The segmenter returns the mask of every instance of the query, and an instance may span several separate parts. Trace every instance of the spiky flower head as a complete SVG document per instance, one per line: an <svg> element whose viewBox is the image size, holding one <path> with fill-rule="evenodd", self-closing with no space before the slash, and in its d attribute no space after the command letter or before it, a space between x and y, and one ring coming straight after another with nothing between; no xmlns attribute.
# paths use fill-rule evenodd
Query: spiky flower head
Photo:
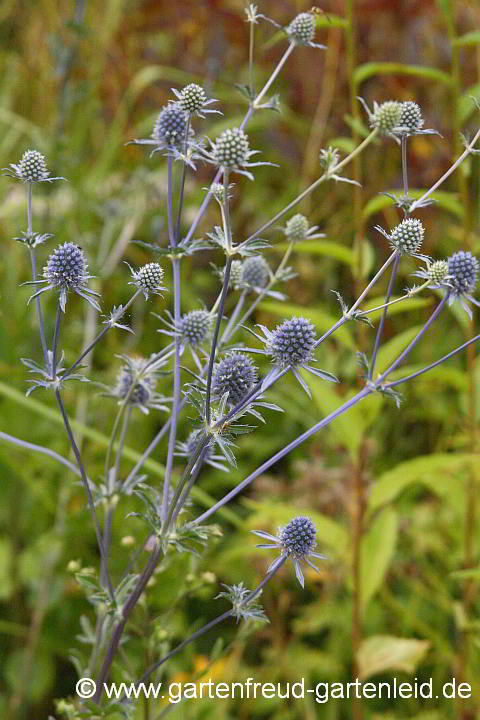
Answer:
<svg viewBox="0 0 480 720"><path fill-rule="evenodd" d="M216 201L221 205L223 205L225 201L225 189L223 184L219 183L213 183L210 188L210 190Z"/></svg>
<svg viewBox="0 0 480 720"><path fill-rule="evenodd" d="M290 557L294 566L297 578L302 587L304 587L304 579L301 564L306 563L318 573L318 568L311 562L310 557L324 559L325 556L316 552L316 527L310 518L303 516L297 516L284 527L279 529L276 537L264 531L252 531L256 535L270 542L258 545L256 547L268 549L279 548L281 556L270 565L269 571L283 563L286 559Z"/></svg>
<svg viewBox="0 0 480 720"><path fill-rule="evenodd" d="M257 382L257 371L255 365L251 359L242 353L233 351L226 354L224 358L216 365L213 376L212 385L212 391L213 395L219 398L228 392L228 403L233 406L239 404L253 388L254 384Z"/></svg>
<svg viewBox="0 0 480 720"><path fill-rule="evenodd" d="M427 271L428 279L433 283L437 285L441 285L447 278L448 280L449 272L448 262L443 260L439 260L432 263L428 266Z"/></svg>
<svg viewBox="0 0 480 720"><path fill-rule="evenodd" d="M135 405L147 405L151 399L155 390L156 382L154 376L144 371L149 361L144 358L129 358L129 362L124 364L121 368L117 376L116 387L116 394L122 401L128 397L128 403Z"/></svg>
<svg viewBox="0 0 480 720"><path fill-rule="evenodd" d="M77 245L71 242L67 242L62 245L58 246L49 256L43 272L45 279L55 287L62 287L68 290L73 289L82 285L86 277L87 271L87 263L85 255L82 249Z"/></svg>
<svg viewBox="0 0 480 720"><path fill-rule="evenodd" d="M459 295L472 293L475 289L479 270L479 263L477 259L471 252L465 251L458 251L448 258L448 272L450 276L450 284L453 288L455 294Z"/></svg>
<svg viewBox="0 0 480 720"><path fill-rule="evenodd" d="M139 270L135 271L129 266L132 273L133 279L129 284L135 285L140 290L142 290L145 297L147 299L150 293L161 295L162 291L166 289L162 284L164 276L164 271L160 264L156 263L148 263L141 267Z"/></svg>
<svg viewBox="0 0 480 720"><path fill-rule="evenodd" d="M248 137L241 128L228 128L218 137L213 146L212 153L218 165L227 168L236 168L245 165L248 161L250 153Z"/></svg>
<svg viewBox="0 0 480 720"><path fill-rule="evenodd" d="M316 543L316 529L314 524L310 518L303 516L298 516L290 521L285 527L280 530L280 540L286 552L301 560L308 556L314 550Z"/></svg>
<svg viewBox="0 0 480 720"><path fill-rule="evenodd" d="M315 342L315 329L310 321L302 317L295 317L286 320L275 328L267 345L267 352L271 355L275 362L282 366L293 366L306 364L311 360Z"/></svg>
<svg viewBox="0 0 480 720"><path fill-rule="evenodd" d="M268 263L261 255L249 257L243 261L242 266L241 279L240 284L252 288L265 288L269 282L270 276L270 269Z"/></svg>
<svg viewBox="0 0 480 720"><path fill-rule="evenodd" d="M387 101L379 105L375 103L374 106L374 112L370 114L370 124L372 128L377 129L382 134L388 134L393 132L400 124L402 113L402 103L395 101Z"/></svg>
<svg viewBox="0 0 480 720"><path fill-rule="evenodd" d="M424 123L420 106L416 103L412 101L406 101L401 104L401 114L399 124L399 126L406 129L411 132L415 132L419 130L423 127Z"/></svg>
<svg viewBox="0 0 480 720"><path fill-rule="evenodd" d="M187 127L187 114L178 102L171 102L162 109L157 118L152 135L155 141L162 145L169 147L175 147L185 140Z"/></svg>
<svg viewBox="0 0 480 720"><path fill-rule="evenodd" d="M286 29L286 31L291 42L296 45L307 45L313 41L315 34L315 26L313 14L306 12L304 12L297 15L290 23Z"/></svg>
<svg viewBox="0 0 480 720"><path fill-rule="evenodd" d="M212 316L207 310L193 310L183 315L180 319L178 330L182 340L187 344L193 346L197 346L206 340L211 330L212 324Z"/></svg>
<svg viewBox="0 0 480 720"><path fill-rule="evenodd" d="M408 254L413 255L417 254L423 242L425 231L423 225L420 220L412 218L407 218L393 229L389 237L392 248L397 250L404 254Z"/></svg>
<svg viewBox="0 0 480 720"><path fill-rule="evenodd" d="M179 103L183 110L191 114L195 113L202 108L207 101L207 96L205 91L199 84L191 83L183 88L180 94Z"/></svg>
<svg viewBox="0 0 480 720"><path fill-rule="evenodd" d="M46 180L49 175L46 165L46 160L44 155L35 150L27 150L24 153L19 164L19 174L26 182L37 182Z"/></svg>
<svg viewBox="0 0 480 720"><path fill-rule="evenodd" d="M307 219L302 213L298 213L287 221L285 230L285 234L290 241L298 241L306 238L309 230L309 224Z"/></svg>
<svg viewBox="0 0 480 720"><path fill-rule="evenodd" d="M48 290L56 290L60 292L59 301L61 309L65 312L66 303L68 292L72 291L84 298L97 310L101 309L94 296L99 297L99 293L91 290L85 285L92 276L87 274L88 265L84 252L77 244L66 242L55 249L48 258L43 270L43 278L26 283L36 285L41 284L45 285L32 296L29 301Z"/></svg>

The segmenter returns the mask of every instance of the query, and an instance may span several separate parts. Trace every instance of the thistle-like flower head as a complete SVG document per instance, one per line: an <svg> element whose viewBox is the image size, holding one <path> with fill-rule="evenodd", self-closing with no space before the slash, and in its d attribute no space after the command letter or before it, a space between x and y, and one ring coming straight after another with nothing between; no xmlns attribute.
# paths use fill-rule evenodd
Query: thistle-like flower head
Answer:
<svg viewBox="0 0 480 720"><path fill-rule="evenodd" d="M262 289L266 287L270 279L270 269L268 263L261 255L249 257L242 262L241 275L240 284L249 288L257 288Z"/></svg>
<svg viewBox="0 0 480 720"><path fill-rule="evenodd" d="M452 304L454 300L459 300L462 306L471 319L472 313L468 303L470 302L480 308L480 302L474 299L472 295L476 287L479 270L479 260L468 251L458 251L448 258L448 264L449 284L451 288L451 293L449 297L449 304Z"/></svg>
<svg viewBox="0 0 480 720"><path fill-rule="evenodd" d="M239 352L232 351L226 354L222 360L215 366L212 381L212 393L215 397L220 398L226 393L228 393L228 404L231 406L236 406L251 392L257 380L257 370L255 365L249 357Z"/></svg>
<svg viewBox="0 0 480 720"><path fill-rule="evenodd" d="M293 242L298 242L304 240L320 238L326 237L323 233L317 233L318 226L314 226L310 227L308 220L303 214L297 213L288 220L283 231L288 241Z"/></svg>
<svg viewBox="0 0 480 720"><path fill-rule="evenodd" d="M153 262L143 265L139 270L135 271L128 265L132 274L133 279L129 284L133 285L142 291L147 300L150 292L159 296L166 289L163 285L164 273L163 269L160 264Z"/></svg>
<svg viewBox="0 0 480 720"><path fill-rule="evenodd" d="M427 259L425 255L418 254L424 240L425 230L421 221L415 218L406 218L400 223L389 233L379 226L375 228L385 236L389 241L391 247L403 255L410 255L422 259Z"/></svg>
<svg viewBox="0 0 480 720"><path fill-rule="evenodd" d="M412 101L407 101L402 103L402 110L399 123L400 127L405 129L409 133L414 133L417 131L422 129L424 122L420 106L416 103Z"/></svg>
<svg viewBox="0 0 480 720"><path fill-rule="evenodd" d="M382 134L391 134L399 126L402 115L402 103L395 101L387 101L380 104L374 103L374 111L370 115L370 124L372 128L377 129Z"/></svg>
<svg viewBox="0 0 480 720"><path fill-rule="evenodd" d="M316 336L315 329L310 321L302 317L294 317L279 324L272 332L264 326L259 325L264 337L251 330L250 331L257 339L264 343L264 350L257 350L253 348L246 348L246 350L269 356L275 365L274 373L291 371L306 393L310 396L310 391L306 382L298 370L302 368L322 379L334 382L338 382L337 378L332 374L312 366L316 361L313 357L313 352L316 346Z"/></svg>
<svg viewBox="0 0 480 720"><path fill-rule="evenodd" d="M177 97L179 106L187 113L190 115L198 114L200 117L204 117L203 113L207 113L220 112L215 110L207 109L207 106L217 101L214 99L208 99L205 90L199 85L195 83L192 83L184 87L181 91L172 88L172 90Z"/></svg>
<svg viewBox="0 0 480 720"><path fill-rule="evenodd" d="M212 152L218 165L227 168L236 168L244 166L248 161L250 155L250 151L248 137L241 128L227 128L217 139L214 145Z"/></svg>
<svg viewBox="0 0 480 720"><path fill-rule="evenodd" d="M50 182L57 180L63 180L66 178L56 177L51 177L47 168L45 156L36 150L26 150L23 154L19 164L10 164L9 168L3 168L3 174L27 183Z"/></svg>
<svg viewBox="0 0 480 720"><path fill-rule="evenodd" d="M256 535L269 541L268 544L261 544L256 546L260 548L269 549L278 548L281 552L281 558L290 557L293 563L298 581L304 588L304 578L301 566L302 563L306 563L317 572L319 572L318 568L310 561L310 557L321 559L325 559L326 556L315 552L316 544L316 529L314 524L311 519L305 516L300 516L293 518L284 528L279 528L277 536L274 536L269 533L262 531L252 531ZM279 561L277 559L272 565Z"/></svg>
<svg viewBox="0 0 480 720"><path fill-rule="evenodd" d="M313 13L309 12L302 12L295 17L285 29L285 31L291 44L299 46L309 46L324 49L324 45L318 44L313 42L315 35L315 19Z"/></svg>
<svg viewBox="0 0 480 720"><path fill-rule="evenodd" d="M192 310L181 317L178 330L181 338L184 343L195 347L205 341L209 335L212 327L212 315L206 310Z"/></svg>
<svg viewBox="0 0 480 720"><path fill-rule="evenodd" d="M230 272L229 285L234 289L238 289L240 286L242 281L243 267L243 262L240 260L233 260L231 264Z"/></svg>
<svg viewBox="0 0 480 720"><path fill-rule="evenodd" d="M116 384L109 394L130 405L139 408L144 414L148 413L148 408L154 408L167 411L167 407L163 403L164 399L156 393L156 388L158 369L158 364L155 364L152 360L141 357L132 357L121 355L120 357L124 362L117 375Z"/></svg>
<svg viewBox="0 0 480 720"><path fill-rule="evenodd" d="M428 277L434 285L441 286L447 279L448 281L449 273L448 262L443 260L439 260L432 263L428 268Z"/></svg>
<svg viewBox="0 0 480 720"><path fill-rule="evenodd" d="M185 140L187 128L187 114L179 102L171 102L160 111L155 123L152 135L153 138L159 145L167 147L174 147L179 145Z"/></svg>
<svg viewBox="0 0 480 720"><path fill-rule="evenodd" d="M180 457L184 457L188 459L192 458L198 445L198 443L203 433L202 429L196 429L191 431L187 438L184 442L177 443L177 448L176 455ZM224 472L228 472L228 468L225 464L223 455L215 454L213 444L208 444L203 450L201 456L203 459L203 463L207 464Z"/></svg>
<svg viewBox="0 0 480 720"><path fill-rule="evenodd" d="M25 284L47 284L31 297L29 301L47 290L56 290L60 292L59 300L62 311L65 312L66 303L68 292L72 291L86 299L92 306L100 311L100 307L94 296L99 297L99 293L92 291L85 285L92 276L88 275L88 267L86 258L82 249L74 243L66 242L53 251L48 258L42 274L44 279L30 282Z"/></svg>
<svg viewBox="0 0 480 720"><path fill-rule="evenodd" d="M271 339L268 345L268 351L275 362L282 366L294 366L306 364L311 360L315 342L316 335L314 327L310 321L302 317L295 317L286 320L273 331Z"/></svg>

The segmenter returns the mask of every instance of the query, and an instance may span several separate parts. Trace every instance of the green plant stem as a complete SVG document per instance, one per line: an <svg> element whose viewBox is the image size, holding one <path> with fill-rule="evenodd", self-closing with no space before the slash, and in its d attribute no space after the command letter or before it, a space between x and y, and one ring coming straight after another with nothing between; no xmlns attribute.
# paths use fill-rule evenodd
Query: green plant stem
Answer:
<svg viewBox="0 0 480 720"><path fill-rule="evenodd" d="M273 72L261 91L255 99L253 106L254 109L258 109L261 101L264 97L268 91L293 51L295 46L291 42Z"/></svg>
<svg viewBox="0 0 480 720"><path fill-rule="evenodd" d="M280 219L297 205L325 181L330 179L330 174L326 172L310 185L284 208L280 211L270 220L252 234L245 242L249 241L256 238L273 225ZM336 174L363 151L374 139L379 131L375 129L347 156L335 166L334 171Z"/></svg>

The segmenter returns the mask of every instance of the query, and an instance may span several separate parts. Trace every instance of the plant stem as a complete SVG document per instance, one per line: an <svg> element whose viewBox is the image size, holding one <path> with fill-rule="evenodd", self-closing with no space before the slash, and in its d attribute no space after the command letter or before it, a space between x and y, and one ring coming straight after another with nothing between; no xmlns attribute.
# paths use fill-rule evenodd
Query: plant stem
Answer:
<svg viewBox="0 0 480 720"><path fill-rule="evenodd" d="M327 425L373 391L367 387L359 391L356 395L295 439L289 443L281 450L274 454L270 459L265 462L214 505L189 524L193 527L201 523L241 492L252 482L271 467L321 429Z"/></svg>
<svg viewBox="0 0 480 720"><path fill-rule="evenodd" d="M389 266L395 259L398 254L397 250L393 251L384 264L379 270L374 277L362 292L354 304L350 309L347 314L351 316L351 315L358 307L369 292L371 288L375 285L378 280L384 273Z"/></svg>
<svg viewBox="0 0 480 720"><path fill-rule="evenodd" d="M258 109L260 102L268 91L276 78L285 64L288 58L293 51L295 46L291 42L270 77L259 94L257 95L253 104L254 109Z"/></svg>
<svg viewBox="0 0 480 720"><path fill-rule="evenodd" d="M80 477L80 472L76 466L64 457L52 450L48 448L25 441L10 435L4 432L0 431L0 440L3 440L19 447L44 454L61 463L76 475Z"/></svg>
<svg viewBox="0 0 480 720"><path fill-rule="evenodd" d="M139 680L137 684L144 682L160 667L166 662L177 654L185 647L203 635L224 620L234 616L234 609L231 609L218 616L194 633L188 638L182 642L155 664L148 668ZM283 554L263 579L256 589L249 593L241 603L239 603L239 607L246 606L250 603L261 593L263 589L276 573L280 569L287 559L289 555Z"/></svg>
<svg viewBox="0 0 480 720"><path fill-rule="evenodd" d="M277 213L274 217L251 235L245 242L249 241L256 238L273 225L312 192L322 183L330 178L329 173L324 173L293 200L282 210ZM373 140L376 136L378 131L374 129L352 152L335 166L335 172L336 174L353 159L363 151Z"/></svg>
<svg viewBox="0 0 480 720"><path fill-rule="evenodd" d="M76 459L77 464L88 501L90 511L94 525L97 542L102 560L105 554L102 537L88 478L85 469L80 452L76 443L61 396L60 391L56 389L55 395L63 420L69 441ZM107 578L107 585L110 596L113 601L114 598L114 592L109 578Z"/></svg>
<svg viewBox="0 0 480 720"><path fill-rule="evenodd" d="M173 227L173 158L169 152L168 157L168 178L167 201L167 215L168 229L169 243L172 248L176 245Z"/></svg>
<svg viewBox="0 0 480 720"><path fill-rule="evenodd" d="M388 311L389 302L392 294L400 259L400 255L398 254L395 259L392 270L385 297L385 304L381 319L376 333L369 372L368 376L370 380L372 379L375 367L376 360L381 340Z"/></svg>
<svg viewBox="0 0 480 720"><path fill-rule="evenodd" d="M60 332L60 327L62 312L59 301L57 305L56 316L56 320L55 324L53 340L52 345L52 363L51 370L52 378L55 379L57 372L57 351L58 343Z"/></svg>
<svg viewBox="0 0 480 720"><path fill-rule="evenodd" d="M177 432L177 418L179 411L181 386L180 388L180 365L181 343L180 337L176 333L175 338L174 390L173 391L173 401L166 466L163 489L162 508L162 523L166 519L168 511L168 500L173 467L174 454ZM180 309L181 291L180 262L179 258L172 258L172 265L174 296L174 322L176 327L179 327L181 316Z"/></svg>
<svg viewBox="0 0 480 720"><path fill-rule="evenodd" d="M112 322L106 325L89 345L85 349L69 369L61 376L65 379L75 371L82 361L94 348L98 343L111 328L115 326L114 323L118 322L142 291L140 287L123 307L117 311L112 319Z"/></svg>
<svg viewBox="0 0 480 720"><path fill-rule="evenodd" d="M40 297L35 298L36 311L39 327L39 331L42 350L44 357L45 368L48 369L48 352L45 334L43 314L41 306ZM32 182L27 182L27 232L30 242L33 234L33 221L32 198ZM29 248L31 261L32 281L37 280L36 263L36 253L34 248L30 246Z"/></svg>

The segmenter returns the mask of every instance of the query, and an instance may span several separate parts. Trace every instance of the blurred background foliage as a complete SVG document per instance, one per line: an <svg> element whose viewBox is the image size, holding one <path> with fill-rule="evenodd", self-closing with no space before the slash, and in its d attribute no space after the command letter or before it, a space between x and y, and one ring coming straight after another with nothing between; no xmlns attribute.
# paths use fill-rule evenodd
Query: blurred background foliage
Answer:
<svg viewBox="0 0 480 720"><path fill-rule="evenodd" d="M368 701L364 703L265 700L183 703L170 711L171 717L276 718L472 718L477 717L480 673L480 623L475 582L479 577L479 526L474 516L479 472L476 433L480 395L480 365L473 350L408 385L401 410L374 396L276 466L216 520L224 531L202 559L179 558L162 565L131 623L129 639L114 670L117 678L133 677L160 654L223 609L222 601L213 601L221 582L255 586L269 563L247 531L256 527L271 531L295 514L308 514L316 521L320 546L330 555L319 576L308 573L306 591L301 593L290 570L281 571L262 596L270 624L252 629L221 626L174 658L164 678L278 681L348 681L354 672L363 678L448 681L452 676L473 683L478 702L442 700ZM200 124L209 137L242 120L247 105L234 84L248 82L248 29L241 0L105 0L101 1L3 0L0 9L0 166L16 162L27 147L46 153L52 174L68 177L68 183L38 186L34 193L34 231L55 233L55 242L74 241L86 249L106 309L130 298L128 267L151 259L133 240L165 242L166 163L125 142L149 135L157 112L172 96L170 89L194 81L202 83L224 113ZM280 168L257 168L255 184L236 179L233 214L234 232L240 238L254 231L319 174L318 152L330 143L347 153L365 134L365 121L354 98L361 93L367 102L414 99L422 106L426 123L442 136L416 137L409 144L409 176L412 189L429 188L461 151L460 130L467 136L479 125L470 96L480 98L480 9L476 1L432 0L325 0L316 35L328 51L297 48L274 87L281 97L282 114L258 111L248 127L252 146ZM99 564L82 489L73 476L47 458L0 442L0 567L1 717L38 720L55 711L54 699L72 694L77 674L69 658L79 652L92 630L93 614L71 570ZM388 255L386 244L373 225L393 226L400 219L390 200L378 192L401 188L401 158L395 143L380 141L350 169L363 186L323 185L301 208L328 238L299 245L292 262L299 275L288 283L288 302L263 302L255 321L270 324L299 311L323 330L339 315L332 289L341 290L348 302ZM11 240L27 226L24 186L1 179L0 429L67 455L67 441L51 397L39 393L25 400L26 374L19 357L39 357L33 308L27 308L29 264L24 248ZM194 501L200 510L221 496L255 466L339 404L356 385L355 348L369 349L372 335L350 325L321 348L321 366L343 378L338 389L314 383L312 402L287 378L273 394L287 412L240 441L237 469L228 475L204 471ZM435 206L422 210L427 253L441 258L460 248L480 252L480 160L477 155L444 185ZM162 342L150 310L164 311L168 297L134 304L131 320L135 336L112 331L94 354L92 378L110 384L119 366L117 352L150 353ZM91 476L99 478L115 405L84 386L64 392ZM378 368L387 366L427 317L435 297L429 293L390 316ZM447 311L409 362L410 371L460 345L472 330L464 314ZM214 302L219 287L208 263L222 261L214 252L184 263L183 311ZM70 299L63 348L70 363L95 331L96 314L74 296ZM135 518L125 519L134 501L117 510L112 571L117 578L145 537ZM285 49L285 40L270 24L258 25L255 74L257 90ZM133 420L124 457L125 472L162 423L159 412ZM212 177L211 167L200 166L196 177L188 176L184 228L188 227ZM263 0L258 9L283 24L311 5L299 0ZM145 466L152 483L161 482L163 449ZM283 235L273 230L268 262L277 263ZM163 706L138 706L138 718L157 718ZM213 204L196 236L218 222ZM408 259L401 265L400 292L415 263ZM53 299L44 300L51 328ZM186 414L182 419L181 438L188 432Z"/></svg>

